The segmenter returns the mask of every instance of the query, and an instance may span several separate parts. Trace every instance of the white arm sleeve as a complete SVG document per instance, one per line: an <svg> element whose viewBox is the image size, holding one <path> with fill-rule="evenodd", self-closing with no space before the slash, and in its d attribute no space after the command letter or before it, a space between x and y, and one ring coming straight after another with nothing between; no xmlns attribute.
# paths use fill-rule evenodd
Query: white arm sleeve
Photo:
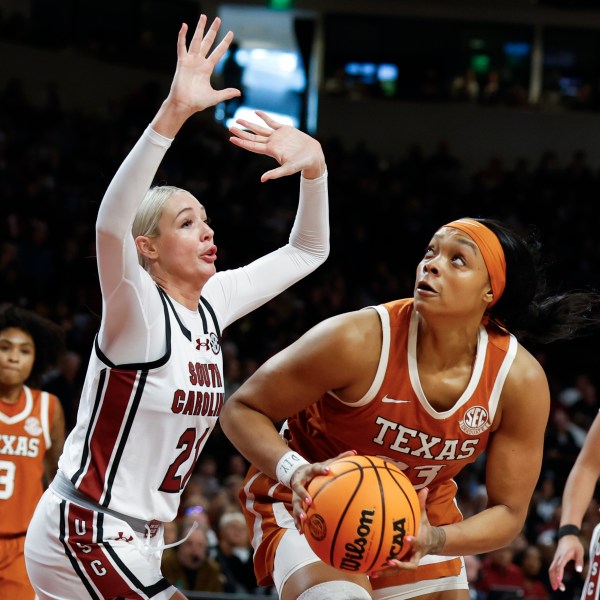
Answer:
<svg viewBox="0 0 600 600"><path fill-rule="evenodd" d="M97 261L103 301L103 310L98 342L105 355L116 364L146 362L161 357L165 346L164 332L165 327L163 306L153 281L149 275L139 264L131 229L136 212L152 182L159 165L172 141L147 128L118 170L107 189L99 209L96 226Z"/></svg>
<svg viewBox="0 0 600 600"><path fill-rule="evenodd" d="M222 328L265 303L313 271L326 260L329 253L329 217L327 179L327 174L313 181L301 177L299 206L288 244L242 268L221 272L212 277L205 286L203 294L216 311Z"/></svg>
<svg viewBox="0 0 600 600"><path fill-rule="evenodd" d="M98 266L103 299L103 316L98 340L103 353L115 364L149 362L163 355L165 346L163 306L153 281L149 275L139 264L131 229L136 210L141 202L171 141L148 128L120 167L108 188L101 205L96 226ZM237 319L263 304L314 270L325 261L329 253L329 232L327 174L315 180L301 179L299 206L288 244L242 268L218 273L208 281L202 292L216 311L222 329Z"/></svg>

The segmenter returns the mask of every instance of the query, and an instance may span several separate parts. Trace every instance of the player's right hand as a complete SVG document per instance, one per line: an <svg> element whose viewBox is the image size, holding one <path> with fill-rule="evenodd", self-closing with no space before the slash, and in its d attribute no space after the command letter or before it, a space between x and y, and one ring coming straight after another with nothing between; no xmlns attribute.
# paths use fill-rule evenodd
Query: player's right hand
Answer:
<svg viewBox="0 0 600 600"><path fill-rule="evenodd" d="M293 503L293 514L295 525L300 534L304 534L304 522L306 519L305 507L309 507L313 500L306 488L312 479L317 476L327 475L329 472L329 464L338 459L357 455L355 450L344 452L333 458L326 461L305 465L297 469L293 474L290 483L293 494L292 505Z"/></svg>
<svg viewBox="0 0 600 600"><path fill-rule="evenodd" d="M573 560L575 563L575 570L581 573L583 569L585 550L579 538L574 535L566 535L559 540L557 546L553 560L549 568L549 576L552 589L555 590L565 591L565 586L563 582L564 570L569 561Z"/></svg>

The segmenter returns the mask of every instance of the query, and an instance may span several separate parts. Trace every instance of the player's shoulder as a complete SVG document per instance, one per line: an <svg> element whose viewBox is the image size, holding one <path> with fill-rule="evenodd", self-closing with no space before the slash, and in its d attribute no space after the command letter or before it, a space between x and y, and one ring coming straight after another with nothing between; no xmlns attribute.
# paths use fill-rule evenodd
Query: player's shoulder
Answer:
<svg viewBox="0 0 600 600"><path fill-rule="evenodd" d="M351 336L354 335L363 335L371 330L373 326L381 320L375 307L366 307L368 308L346 312L331 316L314 327L326 330L339 333L338 334Z"/></svg>
<svg viewBox="0 0 600 600"><path fill-rule="evenodd" d="M47 406L51 408L60 403L59 398L54 394L46 390L42 388L30 388L31 395L33 400L36 405L41 405L44 398L44 396L47 400Z"/></svg>
<svg viewBox="0 0 600 600"><path fill-rule="evenodd" d="M318 343L320 347L329 348L341 357L352 353L359 352L364 356L371 350L379 352L381 341L381 319L376 310L357 310L332 316L314 326L305 336L308 343Z"/></svg>
<svg viewBox="0 0 600 600"><path fill-rule="evenodd" d="M518 398L528 397L532 395L539 396L542 394L545 396L549 394L547 376L541 364L535 356L519 343L515 357L505 382L505 391L511 396Z"/></svg>

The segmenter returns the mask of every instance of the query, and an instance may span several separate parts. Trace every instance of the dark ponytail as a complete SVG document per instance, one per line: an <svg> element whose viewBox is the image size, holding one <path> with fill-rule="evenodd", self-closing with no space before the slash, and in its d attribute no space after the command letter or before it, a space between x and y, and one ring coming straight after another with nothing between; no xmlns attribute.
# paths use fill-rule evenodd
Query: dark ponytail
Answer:
<svg viewBox="0 0 600 600"><path fill-rule="evenodd" d="M521 341L536 344L545 344L560 340L566 340L585 335L600 326L600 294L588 291L573 291L551 295L547 291L544 269L540 259L540 243L534 236L527 240L494 219L475 219L485 225L496 234L503 248L506 260L506 286L503 295L490 311L490 317L503 325Z"/></svg>

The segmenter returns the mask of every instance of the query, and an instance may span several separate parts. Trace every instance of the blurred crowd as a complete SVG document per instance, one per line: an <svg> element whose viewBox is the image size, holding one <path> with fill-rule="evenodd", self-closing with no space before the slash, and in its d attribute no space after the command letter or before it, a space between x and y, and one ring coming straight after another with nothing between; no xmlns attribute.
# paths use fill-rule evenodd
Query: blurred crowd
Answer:
<svg viewBox="0 0 600 600"><path fill-rule="evenodd" d="M349 150L337 139L322 140L328 165L331 208L332 255L322 268L224 332L226 391L230 395L263 361L319 321L334 314L412 294L415 267L433 232L442 224L461 215L495 217L524 232L536 232L547 264L549 286L555 289L588 288L599 282L600 166L588 164L584 150L562 165L552 150L539 157L524 157L511 166L493 154L476 172L466 172L446 141L428 153L416 142L395 158L381 157L363 144ZM95 218L101 198L112 175L153 114L163 93L151 82L126 97L115 99L106 118L64 111L59 88L49 85L44 103L34 103L26 96L21 80L13 79L0 90L0 281L1 299L31 309L59 323L66 332L68 350L54 370L46 374L44 387L62 399L69 429L76 416L78 394L102 309L95 262ZM467 557L474 598L493 600L516 598L575 598L585 575L569 571L566 594L551 593L545 574L554 549L564 482L599 406L597 392L600 359L597 336L533 351L548 371L553 403L543 468L525 529L512 546L484 556ZM224 129L209 118L197 117L177 138L159 170L156 183L168 183L188 189L206 205L219 249L218 269L233 268L285 243L297 206L297 177L260 184L260 175L271 166L270 161L233 148ZM186 491L180 518L169 530L167 543L190 534L186 542L165 552L165 574L184 589L255 592L249 543L239 512L237 490L248 465L217 428ZM459 478L460 507L467 516L485 505L485 463L476 463ZM592 505L583 533L588 536L598 519L598 505Z"/></svg>

